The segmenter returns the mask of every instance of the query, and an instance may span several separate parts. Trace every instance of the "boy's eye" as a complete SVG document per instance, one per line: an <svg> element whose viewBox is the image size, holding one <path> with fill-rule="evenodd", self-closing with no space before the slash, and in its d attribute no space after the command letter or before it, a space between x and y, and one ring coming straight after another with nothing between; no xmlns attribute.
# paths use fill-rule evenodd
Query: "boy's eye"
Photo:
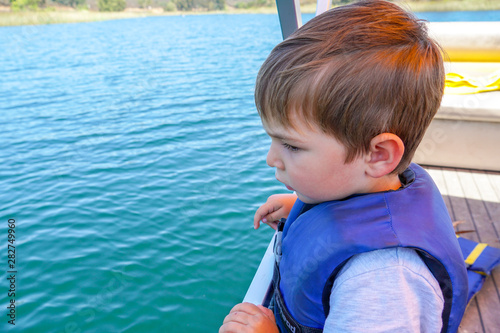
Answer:
<svg viewBox="0 0 500 333"><path fill-rule="evenodd" d="M300 148L287 144L288 143L283 143L283 146L287 149L291 151L298 151Z"/></svg>

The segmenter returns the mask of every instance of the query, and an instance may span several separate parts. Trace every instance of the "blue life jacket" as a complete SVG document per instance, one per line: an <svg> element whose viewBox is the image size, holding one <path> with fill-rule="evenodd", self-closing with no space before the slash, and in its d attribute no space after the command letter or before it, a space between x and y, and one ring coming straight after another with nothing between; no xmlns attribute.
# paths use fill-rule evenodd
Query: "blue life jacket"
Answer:
<svg viewBox="0 0 500 333"><path fill-rule="evenodd" d="M354 255L375 250L394 247L405 247L415 249L439 283L445 301L442 315L443 325L442 332L456 332L467 305L467 275L464 260L448 212L441 195L431 178L420 166L413 164L400 177L402 187L394 191L354 195L342 200L325 202L315 205L306 204L297 199L284 226L278 234L282 252L278 253L273 280L275 289L273 297L274 309L277 324L281 332L321 332L326 318L329 312L329 301L332 287L336 276L345 263Z"/></svg>
<svg viewBox="0 0 500 333"><path fill-rule="evenodd" d="M500 266L500 249L489 246L485 243L479 243L460 237L458 239L463 255L464 261L467 267L468 283L468 304L473 297L477 294L483 285L486 278L496 266Z"/></svg>

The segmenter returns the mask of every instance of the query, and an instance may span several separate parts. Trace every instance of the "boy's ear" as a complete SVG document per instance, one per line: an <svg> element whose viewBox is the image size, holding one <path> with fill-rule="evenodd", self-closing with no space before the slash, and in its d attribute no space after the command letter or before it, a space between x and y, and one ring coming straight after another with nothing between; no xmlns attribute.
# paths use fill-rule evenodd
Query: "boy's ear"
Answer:
<svg viewBox="0 0 500 333"><path fill-rule="evenodd" d="M401 139L397 135L390 133L383 133L376 136L371 140L369 153L367 155L367 172L371 177L378 178L391 173L398 165L404 153L404 145Z"/></svg>

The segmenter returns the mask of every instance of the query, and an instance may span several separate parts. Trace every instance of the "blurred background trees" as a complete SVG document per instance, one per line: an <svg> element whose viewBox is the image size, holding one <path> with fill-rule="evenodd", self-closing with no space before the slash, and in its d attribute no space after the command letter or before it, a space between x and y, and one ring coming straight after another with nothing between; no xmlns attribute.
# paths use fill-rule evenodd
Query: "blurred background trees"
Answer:
<svg viewBox="0 0 500 333"><path fill-rule="evenodd" d="M217 10L221 10L225 9L225 0L173 0L178 10L187 11L195 9Z"/></svg>
<svg viewBox="0 0 500 333"><path fill-rule="evenodd" d="M42 5L40 0L13 0L10 2L11 10L14 11L20 11L29 10L33 11L38 9L39 8L39 4Z"/></svg>
<svg viewBox="0 0 500 333"><path fill-rule="evenodd" d="M165 11L173 11L177 10L184 11L197 11L224 10L226 7L226 0L0 0L0 6L10 6L13 11L36 11L48 7L61 5L62 6L84 9L97 9L100 11L122 11L126 8L140 8L144 9L161 8ZM275 0L266 0L270 2Z"/></svg>
<svg viewBox="0 0 500 333"><path fill-rule="evenodd" d="M125 10L126 6L126 1L124 0L97 0L97 4L99 11L116 12Z"/></svg>
<svg viewBox="0 0 500 333"><path fill-rule="evenodd" d="M272 10L275 6L275 0L0 0L0 6L10 6L13 11L36 11L41 9L54 10L61 10L63 11L69 8L61 8L62 6L66 7L91 10L110 11L121 11L129 8L133 11L138 8L151 10L176 11L199 11L197 12L231 9L247 9L251 10L261 8ZM500 0L389 0L389 1L402 3L418 11L439 11L462 10L491 10L500 8ZM314 12L316 7L316 0L300 0L301 8L305 12ZM332 5L336 6L353 2L356 0L331 0Z"/></svg>

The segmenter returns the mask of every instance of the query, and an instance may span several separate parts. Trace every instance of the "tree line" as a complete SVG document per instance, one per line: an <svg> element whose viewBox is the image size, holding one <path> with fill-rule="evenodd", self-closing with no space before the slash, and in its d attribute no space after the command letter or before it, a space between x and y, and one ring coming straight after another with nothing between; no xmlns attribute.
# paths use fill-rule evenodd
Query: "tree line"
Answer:
<svg viewBox="0 0 500 333"><path fill-rule="evenodd" d="M159 7L163 7L165 11L173 11L178 10L182 11L201 10L225 10L225 0L165 0L163 1L155 1L155 5ZM9 0L12 10L16 11L31 10L37 10L40 8L46 7L46 0ZM97 0L97 4L99 11L123 11L127 6L126 0ZM54 3L75 8L79 8L86 7L86 0L52 0ZM152 5L152 0L138 0L138 4L140 8L147 8Z"/></svg>

